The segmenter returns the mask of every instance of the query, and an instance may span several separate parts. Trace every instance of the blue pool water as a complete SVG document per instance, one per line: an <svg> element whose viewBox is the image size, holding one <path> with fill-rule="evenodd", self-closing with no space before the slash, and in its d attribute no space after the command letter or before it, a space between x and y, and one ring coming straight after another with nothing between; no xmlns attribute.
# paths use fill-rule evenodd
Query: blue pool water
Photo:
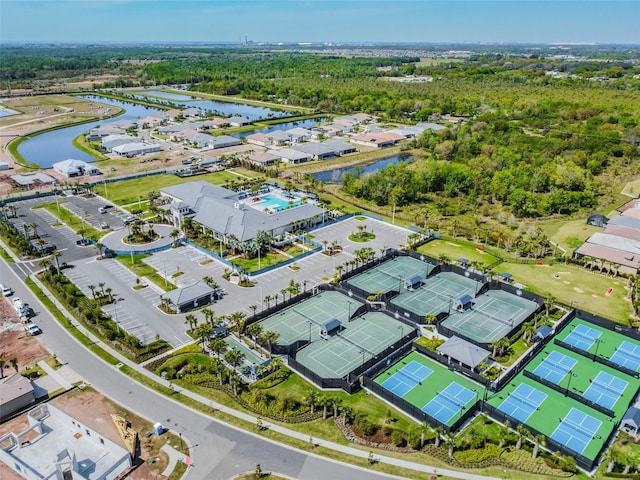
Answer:
<svg viewBox="0 0 640 480"><path fill-rule="evenodd" d="M290 205L288 200L283 199L269 195L264 195L266 196L261 197L261 201L254 204L256 208L262 209L267 208L272 210L277 211L283 210L289 207ZM292 200L292 206L297 206L302 205L302 201L296 198Z"/></svg>

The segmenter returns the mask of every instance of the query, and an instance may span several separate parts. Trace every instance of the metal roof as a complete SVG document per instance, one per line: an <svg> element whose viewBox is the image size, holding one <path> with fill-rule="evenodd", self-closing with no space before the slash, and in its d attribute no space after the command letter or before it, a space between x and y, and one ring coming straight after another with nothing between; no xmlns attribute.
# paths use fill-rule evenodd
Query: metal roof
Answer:
<svg viewBox="0 0 640 480"><path fill-rule="evenodd" d="M472 368L474 368L487 359L490 353L490 352L478 346L456 336L453 336L448 340L437 348L438 352L462 363Z"/></svg>
<svg viewBox="0 0 640 480"><path fill-rule="evenodd" d="M190 303L203 297L212 295L215 291L203 282L199 281L191 285L168 292L163 295L171 301L171 303L177 306Z"/></svg>

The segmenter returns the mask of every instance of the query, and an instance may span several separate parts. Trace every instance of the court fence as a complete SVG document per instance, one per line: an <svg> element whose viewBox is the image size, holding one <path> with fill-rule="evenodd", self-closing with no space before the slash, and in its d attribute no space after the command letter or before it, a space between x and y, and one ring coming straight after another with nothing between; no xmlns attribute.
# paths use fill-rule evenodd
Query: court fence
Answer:
<svg viewBox="0 0 640 480"><path fill-rule="evenodd" d="M543 433L527 424L527 428L533 436L543 436L546 441L546 450L553 452L558 451L564 454L575 458L577 465L581 468L587 471L591 471L599 463L597 458L592 460L570 449L562 443L560 443L545 435ZM522 422L507 414L485 402L483 409L489 416L502 423L508 421L512 425L520 425ZM615 428L611 434L618 434ZM603 445L608 444L605 441Z"/></svg>
<svg viewBox="0 0 640 480"><path fill-rule="evenodd" d="M561 394L587 406L610 417L615 417L615 412L597 403L583 397L582 395L578 394L567 388L562 387L528 370L524 370L522 375L533 380Z"/></svg>
<svg viewBox="0 0 640 480"><path fill-rule="evenodd" d="M433 351L419 344L415 343L414 346L415 350L422 354L443 365L447 366L449 370L458 372L487 387L489 386L490 381L473 370L466 366L451 362L450 362L448 358Z"/></svg>
<svg viewBox="0 0 640 480"><path fill-rule="evenodd" d="M591 354L584 350L558 339L554 339L554 344L571 351L598 363L605 365L632 377L637 378L639 377L639 373L635 371L611 361L603 357Z"/></svg>
<svg viewBox="0 0 640 480"><path fill-rule="evenodd" d="M611 331L614 331L630 338L640 341L640 331L636 328L631 327L618 324L606 319L590 313L577 309L575 311L575 317Z"/></svg>

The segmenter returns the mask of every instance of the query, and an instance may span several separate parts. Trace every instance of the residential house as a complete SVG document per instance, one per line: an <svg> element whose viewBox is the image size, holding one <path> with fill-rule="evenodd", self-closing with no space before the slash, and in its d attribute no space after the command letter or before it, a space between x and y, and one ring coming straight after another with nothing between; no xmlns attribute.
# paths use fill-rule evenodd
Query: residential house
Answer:
<svg viewBox="0 0 640 480"><path fill-rule="evenodd" d="M279 157L282 161L287 163L294 164L303 163L312 160L313 156L311 154L289 148L284 148L276 150L269 150L268 153Z"/></svg>
<svg viewBox="0 0 640 480"><path fill-rule="evenodd" d="M55 171L64 175L69 178L87 175L98 175L102 173L98 168L84 161L72 159L68 159L54 164L51 166Z"/></svg>
<svg viewBox="0 0 640 480"><path fill-rule="evenodd" d="M0 419L3 419L14 413L35 402L34 389L29 379L19 374L15 374L0 379Z"/></svg>

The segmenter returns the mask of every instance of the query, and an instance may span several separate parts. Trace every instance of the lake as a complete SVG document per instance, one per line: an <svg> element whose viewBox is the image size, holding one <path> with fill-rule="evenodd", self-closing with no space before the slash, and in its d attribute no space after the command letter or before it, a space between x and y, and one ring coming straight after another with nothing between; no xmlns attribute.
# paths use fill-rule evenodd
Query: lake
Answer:
<svg viewBox="0 0 640 480"><path fill-rule="evenodd" d="M244 104L204 99L200 97L193 98L192 96L188 95L169 93L155 90L142 92L132 96L134 97L168 105L185 108L196 107L220 116L242 116L254 121L263 119L276 118L291 116L291 112ZM155 96L168 99L164 101ZM152 95L155 97L148 97Z"/></svg>
<svg viewBox="0 0 640 480"><path fill-rule="evenodd" d="M259 129L256 129L240 133L229 134L237 138L245 137L257 133L269 133L275 131L282 131L294 128L301 128L310 129L325 121L325 117L321 118L309 119L291 122L282 123Z"/></svg>
<svg viewBox="0 0 640 480"><path fill-rule="evenodd" d="M121 107L127 110L121 115L108 119L83 124L51 131L23 141L18 147L18 152L27 162L37 164L44 168L50 167L55 163L68 159L75 159L90 162L97 161L94 157L76 148L72 143L74 138L99 125L103 126L116 121L125 120L135 120L163 110L133 103L98 96L84 95L78 97L88 100L108 105Z"/></svg>
<svg viewBox="0 0 640 480"><path fill-rule="evenodd" d="M360 172L361 174L374 173L379 171L389 165L400 162L408 162L412 160L412 156L410 155L399 154L377 160L365 165L354 166L354 167L339 168L311 174L317 180L327 183L340 183L344 174L347 172L353 173Z"/></svg>

